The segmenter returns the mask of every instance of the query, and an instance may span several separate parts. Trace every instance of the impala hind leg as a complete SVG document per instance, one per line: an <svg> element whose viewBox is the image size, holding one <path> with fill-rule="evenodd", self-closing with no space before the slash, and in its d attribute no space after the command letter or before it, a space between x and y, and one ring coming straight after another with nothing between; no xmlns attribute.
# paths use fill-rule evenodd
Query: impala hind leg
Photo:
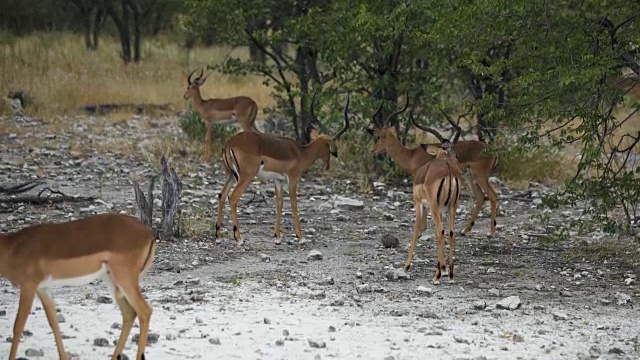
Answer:
<svg viewBox="0 0 640 360"><path fill-rule="evenodd" d="M55 305L50 293L46 290L38 290L37 293L40 299L44 309L49 324L53 332L58 353L59 353L59 359L66 360L67 358L66 352L65 352L59 327Z"/></svg>
<svg viewBox="0 0 640 360"><path fill-rule="evenodd" d="M18 311L14 322L12 343L9 355L9 360L15 360L19 343L25 327L26 322L31 310L36 292L36 286L24 285L20 289L20 295Z"/></svg>
<svg viewBox="0 0 640 360"><path fill-rule="evenodd" d="M414 253L417 243L417 241L422 231L422 222L423 214L427 212L425 210L420 201L415 201L415 220L412 238L411 244L409 250L407 259L404 266L404 271L407 272L410 268ZM426 229L426 223L425 226Z"/></svg>
<svg viewBox="0 0 640 360"><path fill-rule="evenodd" d="M238 247L243 244L243 240L241 238L239 229L238 224L237 209L237 205L240 198L247 188L252 180L255 176L255 173L253 176L249 176L245 178L241 178L234 189L229 197L234 235L234 238L237 242Z"/></svg>
<svg viewBox="0 0 640 360"><path fill-rule="evenodd" d="M491 209L491 218L490 237L494 237L497 223L496 221L497 211L497 195L491 184L489 182L488 177L483 177L480 179L478 179L478 184L487 196L489 198Z"/></svg>
<svg viewBox="0 0 640 360"><path fill-rule="evenodd" d="M126 298L124 293L117 287L115 293L115 298L118 305L120 309L122 316L122 327L120 336L117 343L116 348L112 356L112 360L116 360L120 359L120 357L130 334L131 329L134 323L136 317L136 313L132 306L131 306Z"/></svg>
<svg viewBox="0 0 640 360"><path fill-rule="evenodd" d="M232 179L232 175L229 170L227 170L225 182L221 191L218 195L218 214L217 218L216 227L215 238L217 239L222 238L222 233L221 229L223 214L224 206L231 187Z"/></svg>
<svg viewBox="0 0 640 360"><path fill-rule="evenodd" d="M470 168L464 175L467 182L474 195L474 208L469 219L467 224L461 234L463 236L470 231L475 224L475 222L485 202L485 195L482 189L478 183L477 178L474 174Z"/></svg>
<svg viewBox="0 0 640 360"><path fill-rule="evenodd" d="M124 299L135 313L139 319L140 333L138 343L138 350L136 360L145 360L144 352L146 347L149 328L150 319L152 312L152 308L145 300L139 286L139 273L129 274L125 272L117 272L112 270L114 282L124 296ZM125 315L123 310L123 321L127 315L127 320L131 318L130 314ZM121 334L121 341L124 334L125 326L123 322L123 331ZM122 344L119 342L118 346L124 346L124 340ZM131 326L128 326L130 332ZM130 311L128 309L124 311ZM123 303L125 307L127 306ZM117 356L118 354L113 354Z"/></svg>
<svg viewBox="0 0 640 360"><path fill-rule="evenodd" d="M450 206L449 211L449 246L450 250L449 259L449 277L451 283L455 282L454 277L454 259L455 239L455 235L454 228L457 209L457 201L453 201L455 202Z"/></svg>
<svg viewBox="0 0 640 360"><path fill-rule="evenodd" d="M437 265L435 273L433 280L434 285L440 284L440 277L442 276L443 272L447 270L444 254L444 230L442 222L442 214L438 211L432 212L432 216L436 225L437 249L438 254L437 257Z"/></svg>
<svg viewBox="0 0 640 360"><path fill-rule="evenodd" d="M283 185L280 181L276 180L275 182L276 192L276 203L277 207L276 212L276 221L275 225L274 236L276 240L276 243L279 243L281 224L281 220L283 205Z"/></svg>

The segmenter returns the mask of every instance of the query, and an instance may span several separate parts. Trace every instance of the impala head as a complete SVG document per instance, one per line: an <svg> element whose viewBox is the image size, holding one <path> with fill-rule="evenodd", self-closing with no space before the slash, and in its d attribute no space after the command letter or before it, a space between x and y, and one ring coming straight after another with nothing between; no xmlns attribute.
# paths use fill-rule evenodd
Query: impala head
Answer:
<svg viewBox="0 0 640 360"><path fill-rule="evenodd" d="M455 129L454 133L450 139L443 137L439 132L432 128L423 126L417 123L415 119L411 113L410 118L413 124L418 128L435 136L440 142L440 146L436 146L428 144L421 144L424 150L429 154L438 158L444 158L448 156L453 156L457 157L455 150L456 145L460 136L461 129L458 125L454 123L449 119L448 119L450 123Z"/></svg>
<svg viewBox="0 0 640 360"><path fill-rule="evenodd" d="M349 122L348 113L350 101L350 95L348 92L344 112L345 126L334 135L332 136L319 133L315 128L311 128L310 135L313 143L319 142L320 144L324 144L321 157L327 170L330 168L330 156L338 157L336 142L346 131L349 127ZM314 106L317 90L315 90L312 100L310 112L313 120L313 123L318 125L319 127L324 128L324 126L318 121L314 110Z"/></svg>
<svg viewBox="0 0 640 360"><path fill-rule="evenodd" d="M194 96L197 91L199 91L199 87L205 82L207 78L206 75L203 79L204 70L200 68L200 75L193 80L191 79L194 74L198 69L196 69L190 73L188 77L188 85L186 91L182 97L186 100Z"/></svg>
<svg viewBox="0 0 640 360"><path fill-rule="evenodd" d="M397 133L395 127L392 126L383 128L379 128L376 123L376 125L373 129L369 128L366 129L369 134L375 138L375 142L372 148L372 153L375 155L384 153L390 143L397 140ZM404 112L408 108L409 100L407 93L407 100L405 106L401 109L391 114L387 117L383 123L388 123L389 119L398 115ZM375 125L375 119L376 115L380 112L384 103L384 99L383 101L377 110L372 116Z"/></svg>

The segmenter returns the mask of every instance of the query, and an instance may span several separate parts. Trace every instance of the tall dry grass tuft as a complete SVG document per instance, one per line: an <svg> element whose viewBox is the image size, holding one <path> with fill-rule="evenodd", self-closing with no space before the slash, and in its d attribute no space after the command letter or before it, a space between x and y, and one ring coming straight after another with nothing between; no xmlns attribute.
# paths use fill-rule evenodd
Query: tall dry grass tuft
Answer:
<svg viewBox="0 0 640 360"><path fill-rule="evenodd" d="M77 112L80 106L91 103L137 103L172 104L176 110L187 108L187 102L182 98L186 87L186 77L191 70L209 64L220 64L231 52L234 56L248 57L247 49L233 49L226 47L198 48L188 51L166 38L146 39L143 44L143 61L139 64L124 65L119 56L120 44L115 38L103 37L97 52L87 51L80 36L66 33L41 33L18 38L6 35L0 36L0 95L5 97L10 90L22 89L33 99L33 105L26 110L29 114L46 117ZM262 109L273 104L270 94L270 89L262 85L262 79L255 77L234 77L213 73L202 88L204 98L246 95L254 98Z"/></svg>

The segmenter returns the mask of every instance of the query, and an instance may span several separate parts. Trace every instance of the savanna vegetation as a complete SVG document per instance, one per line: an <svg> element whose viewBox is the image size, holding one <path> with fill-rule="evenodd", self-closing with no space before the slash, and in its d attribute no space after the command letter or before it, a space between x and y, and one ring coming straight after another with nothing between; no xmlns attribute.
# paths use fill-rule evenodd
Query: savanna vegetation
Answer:
<svg viewBox="0 0 640 360"><path fill-rule="evenodd" d="M455 1L386 1L192 0L183 1L159 0L57 0L35 6L36 0L20 0L0 4L0 93L23 90L33 99L26 112L37 116L52 117L73 113L86 103L168 103L181 110L188 106L182 98L188 72L202 66L213 72L203 89L204 97L252 96L261 108L258 119L273 115L288 119L294 138L301 142L310 141L307 130L314 121L309 108L312 93L319 91L317 110L322 125L335 130L340 126L345 93L351 92L352 126L340 143L342 166L366 182L373 177L403 176L390 162L372 157L369 150L372 140L364 128L394 126L408 145L431 139L410 128L406 116L386 118L409 100L409 109L420 122L448 130L445 115L458 120L465 138L476 137L489 143L500 158L500 177L518 187L533 181L558 184L557 192L541 205L553 208L567 204L583 207L586 221L575 222L575 227L625 233L640 220L640 170L637 153L640 136L640 47L640 4L620 0L564 1L491 0ZM195 115L188 113L181 123L194 140L202 130ZM384 100L382 111L374 118L370 117Z"/></svg>

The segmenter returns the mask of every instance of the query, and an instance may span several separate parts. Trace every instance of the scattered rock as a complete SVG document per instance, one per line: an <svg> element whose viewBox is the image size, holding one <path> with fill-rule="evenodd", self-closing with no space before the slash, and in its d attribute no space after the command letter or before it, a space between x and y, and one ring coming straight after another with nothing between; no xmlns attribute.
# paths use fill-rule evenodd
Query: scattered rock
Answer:
<svg viewBox="0 0 640 360"><path fill-rule="evenodd" d="M466 344L470 344L469 340L466 339L461 337L455 336L454 335L454 340L458 343Z"/></svg>
<svg viewBox="0 0 640 360"><path fill-rule="evenodd" d="M196 316L195 321L196 324L203 324L203 320L201 318Z"/></svg>
<svg viewBox="0 0 640 360"><path fill-rule="evenodd" d="M396 268L388 271L385 274L386 279L391 280L389 281L404 280L408 280L410 279L410 275L400 268Z"/></svg>
<svg viewBox="0 0 640 360"><path fill-rule="evenodd" d="M423 295L429 295L429 296L433 294L433 289L423 286L418 286L418 287L416 290L417 293Z"/></svg>
<svg viewBox="0 0 640 360"><path fill-rule="evenodd" d="M311 250L307 256L307 259L310 260L322 260L323 258L323 256L321 252L317 250L313 249L315 250Z"/></svg>
<svg viewBox="0 0 640 360"><path fill-rule="evenodd" d="M616 300L618 305L624 306L626 305L630 305L632 301L631 297L629 295L622 293L618 292L615 294Z"/></svg>
<svg viewBox="0 0 640 360"><path fill-rule="evenodd" d="M209 338L209 343L215 345L220 345L221 343L220 339L218 338L220 337L211 337L213 338Z"/></svg>
<svg viewBox="0 0 640 360"><path fill-rule="evenodd" d="M95 338L93 342L94 346L103 347L108 347L110 346L109 341L105 338Z"/></svg>
<svg viewBox="0 0 640 360"><path fill-rule="evenodd" d="M498 289L493 288L488 290L489 294L490 294L497 297L498 296L500 296L500 293Z"/></svg>
<svg viewBox="0 0 640 360"><path fill-rule="evenodd" d="M263 323L266 324L271 324L271 320L270 319L265 317L264 319L263 317Z"/></svg>
<svg viewBox="0 0 640 360"><path fill-rule="evenodd" d="M390 234L386 233L381 236L381 241L384 247L387 248L396 248L399 246L399 242L398 238Z"/></svg>
<svg viewBox="0 0 640 360"><path fill-rule="evenodd" d="M98 296L97 301L98 303L105 304L110 304L114 301L109 297L105 296Z"/></svg>
<svg viewBox="0 0 640 360"><path fill-rule="evenodd" d="M517 296L512 296L505 298L496 304L496 308L501 309L511 310L515 310L519 308L521 305L521 301L519 297Z"/></svg>
<svg viewBox="0 0 640 360"><path fill-rule="evenodd" d="M289 332L287 329L284 329L283 332L283 336L289 336L290 333Z"/></svg>
<svg viewBox="0 0 640 360"><path fill-rule="evenodd" d="M147 343L150 344L154 344L158 342L160 337L160 335L156 333L148 333L147 339ZM136 343L137 344L139 340L140 334L135 334L132 338L132 342Z"/></svg>
<svg viewBox="0 0 640 360"><path fill-rule="evenodd" d="M517 342L523 342L525 341L523 336L522 336L518 334L513 334L512 339L512 341Z"/></svg>
<svg viewBox="0 0 640 360"><path fill-rule="evenodd" d="M478 310L483 310L485 309L487 305L485 301L484 300L480 300L473 303L473 309Z"/></svg>
<svg viewBox="0 0 640 360"><path fill-rule="evenodd" d="M559 321L565 321L569 319L569 317L566 313L558 312L554 312L552 315L554 319L554 320Z"/></svg>
<svg viewBox="0 0 640 360"><path fill-rule="evenodd" d="M165 340L175 340L176 338L177 337L173 334L171 333L167 333L169 334L166 334L165 338L167 339Z"/></svg>
<svg viewBox="0 0 640 360"><path fill-rule="evenodd" d="M389 221L393 221L395 218L394 214L386 213L383 215L383 219Z"/></svg>
<svg viewBox="0 0 640 360"><path fill-rule="evenodd" d="M278 346L284 346L285 342L283 341L285 340L280 339L276 340L275 345Z"/></svg>
<svg viewBox="0 0 640 360"><path fill-rule="evenodd" d="M383 358L385 359L382 360L395 360L394 356L390 355Z"/></svg>
<svg viewBox="0 0 640 360"><path fill-rule="evenodd" d="M65 317L61 314L59 314L58 313L57 318L58 323L65 323L66 321Z"/></svg>
<svg viewBox="0 0 640 360"><path fill-rule="evenodd" d="M334 200L333 205L334 208L349 210L359 210L364 208L364 204L363 201L362 201L341 196L334 196Z"/></svg>
<svg viewBox="0 0 640 360"><path fill-rule="evenodd" d="M260 257L263 262L271 262L270 256L265 254L259 254Z"/></svg>
<svg viewBox="0 0 640 360"><path fill-rule="evenodd" d="M311 339L308 339L308 343L311 348L326 348L326 343L323 341L315 341Z"/></svg>
<svg viewBox="0 0 640 360"><path fill-rule="evenodd" d="M356 286L356 289L357 293L367 293L372 292L372 291L371 287L367 284L364 284Z"/></svg>
<svg viewBox="0 0 640 360"><path fill-rule="evenodd" d="M6 316L7 313L6 310L0 310L0 316Z"/></svg>
<svg viewBox="0 0 640 360"><path fill-rule="evenodd" d="M36 349L30 348L25 351L25 355L29 357L44 357L44 351L41 349Z"/></svg>
<svg viewBox="0 0 640 360"><path fill-rule="evenodd" d="M329 332L336 332L336 328L333 326L329 326Z"/></svg>

